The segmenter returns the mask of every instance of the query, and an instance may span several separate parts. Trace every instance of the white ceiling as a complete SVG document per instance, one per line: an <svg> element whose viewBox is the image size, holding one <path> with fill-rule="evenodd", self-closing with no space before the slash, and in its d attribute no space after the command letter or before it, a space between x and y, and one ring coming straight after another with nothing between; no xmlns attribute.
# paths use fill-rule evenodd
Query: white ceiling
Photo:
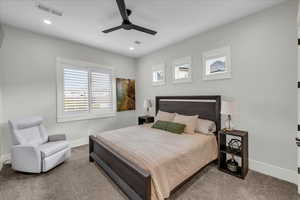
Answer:
<svg viewBox="0 0 300 200"><path fill-rule="evenodd" d="M212 28L232 21L284 1L286 0L125 0L127 7L133 11L130 19L133 23L156 30L158 34L154 36L131 30L129 31L121 30L108 34L101 33L101 30L119 25L121 24L121 18L115 0L42 0L38 1L28 0L0 0L0 22L27 29L35 32L42 33L96 47L129 56L138 57L154 51L155 50L171 44ZM34 6L38 2L64 12L63 17L53 16L43 11L39 10ZM51 25L47 25L43 23L43 19L49 19L54 23ZM141 45L134 44L135 40L142 41ZM129 50L129 46L135 46L134 52Z"/></svg>

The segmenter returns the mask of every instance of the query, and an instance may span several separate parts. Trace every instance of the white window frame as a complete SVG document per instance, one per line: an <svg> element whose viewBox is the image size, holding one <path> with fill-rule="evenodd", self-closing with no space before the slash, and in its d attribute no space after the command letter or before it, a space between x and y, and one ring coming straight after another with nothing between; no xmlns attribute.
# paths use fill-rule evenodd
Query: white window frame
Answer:
<svg viewBox="0 0 300 200"><path fill-rule="evenodd" d="M186 56L188 57L184 57L174 60L172 63L172 75L173 83L187 83L192 82L192 57L190 56ZM175 76L175 70L176 66L181 65L185 65L185 64L189 65L189 73L188 78L176 79Z"/></svg>
<svg viewBox="0 0 300 200"><path fill-rule="evenodd" d="M165 64L159 64L152 67L152 69L151 80L152 78L152 85L155 86L160 86L165 84L166 82L166 75ZM154 82L153 79L153 73L158 71L163 71L163 80Z"/></svg>
<svg viewBox="0 0 300 200"><path fill-rule="evenodd" d="M227 46L225 47L209 51L203 53L202 57L203 67L203 73L202 71L203 80L210 80L227 79L231 78L231 71L232 73L231 64L231 50L230 46ZM214 74L207 74L206 67L206 61L210 59L218 58L220 57L226 57L226 70L227 71Z"/></svg>
<svg viewBox="0 0 300 200"><path fill-rule="evenodd" d="M56 59L57 77L57 122L64 122L82 120L101 118L105 118L112 117L116 116L116 79L114 73L114 69L111 67L101 65L93 63L83 61L67 59L65 58L58 58ZM112 71L112 91L113 107L112 112L97 112L87 111L70 113L64 112L64 79L63 81L64 67L67 65L69 69L70 68L86 70L93 71L97 71L97 70L101 71L101 69L108 69ZM90 94L90 90L89 88L89 92ZM89 105L90 107L90 102Z"/></svg>

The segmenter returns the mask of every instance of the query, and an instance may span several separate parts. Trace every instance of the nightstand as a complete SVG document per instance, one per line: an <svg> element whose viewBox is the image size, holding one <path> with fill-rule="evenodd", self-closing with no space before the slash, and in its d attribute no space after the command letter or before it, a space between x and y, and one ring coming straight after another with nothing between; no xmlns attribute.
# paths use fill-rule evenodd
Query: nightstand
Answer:
<svg viewBox="0 0 300 200"><path fill-rule="evenodd" d="M219 142L218 148L219 152L218 161L218 166L219 170L237 177L240 178L244 179L246 176L248 172L248 132L239 130L222 130L218 132L218 144ZM235 168L238 170L234 171L233 171L229 169L227 164L228 160L233 156L235 161L236 160L238 164L239 165ZM240 148L231 148L229 147L229 143L231 139L235 139L239 140L241 145Z"/></svg>
<svg viewBox="0 0 300 200"><path fill-rule="evenodd" d="M153 116L149 116L145 115L147 116L139 116L138 119L138 125L141 125L145 123L150 123L154 122L154 117Z"/></svg>

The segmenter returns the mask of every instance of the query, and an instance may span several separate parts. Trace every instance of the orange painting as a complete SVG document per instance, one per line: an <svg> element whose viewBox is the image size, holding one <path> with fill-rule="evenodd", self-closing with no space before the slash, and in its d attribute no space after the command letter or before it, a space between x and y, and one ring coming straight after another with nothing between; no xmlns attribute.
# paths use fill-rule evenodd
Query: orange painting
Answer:
<svg viewBox="0 0 300 200"><path fill-rule="evenodd" d="M117 96L117 110L118 112L122 111L135 110L135 80L119 78L117 78L116 81L116 86L117 92L116 90Z"/></svg>

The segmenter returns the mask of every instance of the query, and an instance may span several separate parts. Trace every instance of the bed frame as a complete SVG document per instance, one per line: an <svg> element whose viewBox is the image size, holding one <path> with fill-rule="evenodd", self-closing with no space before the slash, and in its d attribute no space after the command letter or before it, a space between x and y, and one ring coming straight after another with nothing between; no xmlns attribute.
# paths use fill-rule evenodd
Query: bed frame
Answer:
<svg viewBox="0 0 300 200"><path fill-rule="evenodd" d="M105 172L120 188L128 197L131 200L151 200L151 177L150 173L131 162L103 143L94 136L90 136L89 141L89 156L90 162L94 162L102 168ZM199 115L199 118L215 121L217 129L216 134L220 130L221 126L220 110L221 108L221 96L156 96L156 114L159 110L169 112L174 112L186 115ZM175 192L201 170L200 170L174 189L173 189L171 193Z"/></svg>

